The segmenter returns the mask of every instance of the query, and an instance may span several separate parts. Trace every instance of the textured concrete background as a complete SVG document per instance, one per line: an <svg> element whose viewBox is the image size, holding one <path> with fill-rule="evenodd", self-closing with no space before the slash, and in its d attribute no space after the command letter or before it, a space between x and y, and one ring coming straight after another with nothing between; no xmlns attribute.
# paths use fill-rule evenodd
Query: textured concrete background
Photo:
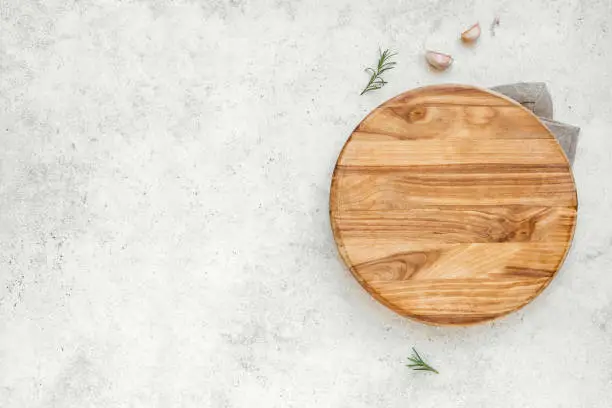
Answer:
<svg viewBox="0 0 612 408"><path fill-rule="evenodd" d="M0 45L0 407L538 407L610 407L612 395L612 1L437 1L141 0L0 0L2 14ZM548 289L527 308L495 323L462 329L428 327L402 319L372 300L354 281L338 259L328 223L328 191L333 164L350 131L368 111L391 96L421 84L455 82L489 86L521 80L547 81L555 99L556 118L583 127L574 168L581 210L574 245L562 271ZM375 61L378 46L396 48L398 64L383 90L359 97L367 78L362 69ZM456 63L450 71L439 75L427 69L420 54L426 46L454 54ZM442 372L437 376L409 371L403 366L413 344ZM485 28L480 44L463 48L456 39L461 30L479 19ZM493 38L487 27L496 14L502 21Z"/></svg>

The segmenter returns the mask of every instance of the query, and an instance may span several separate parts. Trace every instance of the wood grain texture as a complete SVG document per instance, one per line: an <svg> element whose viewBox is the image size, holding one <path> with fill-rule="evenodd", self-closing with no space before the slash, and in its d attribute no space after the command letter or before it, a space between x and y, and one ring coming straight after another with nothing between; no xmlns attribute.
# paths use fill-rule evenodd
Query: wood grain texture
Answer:
<svg viewBox="0 0 612 408"><path fill-rule="evenodd" d="M422 88L404 93L378 107L365 118L353 132L339 156L332 180L330 199L330 217L335 239L343 259L357 280L377 299L400 314L431 324L442 325L468 325L491 320L520 308L537 296L553 278L567 254L576 224L577 200L575 185L567 159L558 143L537 117L514 101L493 92L469 86L442 85Z"/></svg>

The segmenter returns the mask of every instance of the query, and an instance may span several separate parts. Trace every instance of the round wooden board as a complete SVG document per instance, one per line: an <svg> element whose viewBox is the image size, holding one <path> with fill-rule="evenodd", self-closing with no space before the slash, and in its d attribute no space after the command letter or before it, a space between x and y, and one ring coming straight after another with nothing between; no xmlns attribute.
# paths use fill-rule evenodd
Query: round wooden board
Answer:
<svg viewBox="0 0 612 408"><path fill-rule="evenodd" d="M537 117L517 103L499 94L470 86L442 85L411 90L392 99L372 111L352 133L339 156L332 179L330 202L330 217L336 243L343 259L362 286L378 300L400 314L426 323L440 325L469 325L493 319L518 309L536 297L554 277L568 251L576 222L577 200L575 185L568 162L558 143Z"/></svg>

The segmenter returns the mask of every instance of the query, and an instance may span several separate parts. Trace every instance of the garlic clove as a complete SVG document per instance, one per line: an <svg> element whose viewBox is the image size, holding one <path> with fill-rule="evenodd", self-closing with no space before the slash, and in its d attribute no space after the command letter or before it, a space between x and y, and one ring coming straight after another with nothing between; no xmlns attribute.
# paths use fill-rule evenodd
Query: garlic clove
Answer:
<svg viewBox="0 0 612 408"><path fill-rule="evenodd" d="M452 56L445 54L429 50L425 52L425 57L428 63L433 67L439 70L445 70L452 64L453 60Z"/></svg>
<svg viewBox="0 0 612 408"><path fill-rule="evenodd" d="M479 23L476 23L461 34L461 37L462 41L467 42L473 42L477 40L480 36L481 34L481 29Z"/></svg>

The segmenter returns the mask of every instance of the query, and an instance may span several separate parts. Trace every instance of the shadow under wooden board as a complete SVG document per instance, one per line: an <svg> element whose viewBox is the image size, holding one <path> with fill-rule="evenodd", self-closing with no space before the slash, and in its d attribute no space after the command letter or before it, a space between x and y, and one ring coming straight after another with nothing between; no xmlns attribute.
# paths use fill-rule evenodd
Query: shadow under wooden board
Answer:
<svg viewBox="0 0 612 408"><path fill-rule="evenodd" d="M438 325L467 325L488 321L519 309L537 296L554 277L568 252L576 222L577 198L575 185L568 161L557 141L535 115L507 97L484 89L459 85L438 85L408 91L386 102L371 112L354 130L340 154L333 174L330 198L331 225L340 254L354 276L370 294L397 313L426 323Z"/></svg>

